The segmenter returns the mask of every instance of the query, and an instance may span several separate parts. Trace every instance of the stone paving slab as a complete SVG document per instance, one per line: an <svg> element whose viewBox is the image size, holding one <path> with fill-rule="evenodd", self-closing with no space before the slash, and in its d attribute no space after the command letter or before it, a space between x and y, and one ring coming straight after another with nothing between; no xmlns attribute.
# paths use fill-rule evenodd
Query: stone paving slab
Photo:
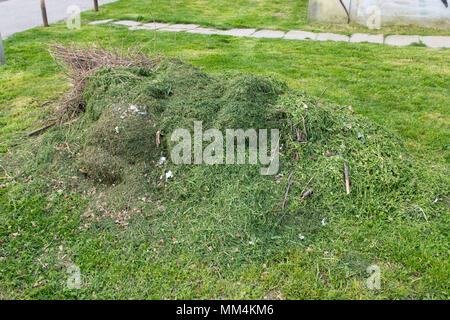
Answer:
<svg viewBox="0 0 450 320"><path fill-rule="evenodd" d="M349 37L345 35L330 33L318 33L317 36L316 40L321 41L340 41L347 42L349 41Z"/></svg>
<svg viewBox="0 0 450 320"><path fill-rule="evenodd" d="M171 28L163 27L165 28L161 28L157 29L157 31L161 31L176 32L184 32L188 30L181 28Z"/></svg>
<svg viewBox="0 0 450 320"><path fill-rule="evenodd" d="M154 31L159 29L157 29L148 27L141 25L143 26L137 26L129 27L129 30L133 31L134 30L145 30Z"/></svg>
<svg viewBox="0 0 450 320"><path fill-rule="evenodd" d="M210 28L199 28L201 27L190 30L185 31L189 33L204 34L217 34L218 30Z"/></svg>
<svg viewBox="0 0 450 320"><path fill-rule="evenodd" d="M133 26L128 29L131 30L148 30L152 31L157 30L164 27L168 26L170 24L155 24L151 23L153 24L146 24L137 26ZM179 29L174 31L184 31L184 28L183 30ZM175 30L171 30L169 31L173 31ZM161 26L156 26L159 25Z"/></svg>
<svg viewBox="0 0 450 320"><path fill-rule="evenodd" d="M354 43L358 43L365 42L374 43L383 44L384 40L384 36L383 34L373 35L358 33L354 34L350 37L350 42Z"/></svg>
<svg viewBox="0 0 450 320"><path fill-rule="evenodd" d="M165 27L163 28L166 29L172 29L191 30L196 28L200 26L196 24L172 24Z"/></svg>
<svg viewBox="0 0 450 320"><path fill-rule="evenodd" d="M450 48L450 37L446 36L421 36L420 39L426 46L433 48Z"/></svg>
<svg viewBox="0 0 450 320"><path fill-rule="evenodd" d="M127 20L124 20L120 21L114 22L114 24L126 26L131 27L133 27L141 25L141 23L136 21Z"/></svg>
<svg viewBox="0 0 450 320"><path fill-rule="evenodd" d="M90 22L89 25L94 25L103 24L113 21L113 19L108 19L104 20L101 20Z"/></svg>
<svg viewBox="0 0 450 320"><path fill-rule="evenodd" d="M150 30L142 26L131 26L133 27L129 27L129 30L133 31L136 30Z"/></svg>
<svg viewBox="0 0 450 320"><path fill-rule="evenodd" d="M281 38L283 37L285 33L281 31L266 30L264 29L262 30L256 31L255 33L251 34L251 37L260 38Z"/></svg>
<svg viewBox="0 0 450 320"><path fill-rule="evenodd" d="M404 35L393 35L386 37L386 38L384 43L388 45L395 46L406 46L410 45L414 43L419 43L420 41L420 37L414 35L410 36Z"/></svg>
<svg viewBox="0 0 450 320"><path fill-rule="evenodd" d="M255 33L256 29L237 28L233 28L235 29L225 30L217 30L217 33L215 34L232 36L242 37L246 37L250 36Z"/></svg>
<svg viewBox="0 0 450 320"><path fill-rule="evenodd" d="M145 29L153 30L165 27L167 27L171 24L167 23L147 23L143 24L143 27L147 28Z"/></svg>
<svg viewBox="0 0 450 320"><path fill-rule="evenodd" d="M290 30L292 31L288 31L284 37L284 39L301 40L314 40L317 38L317 34L312 32L308 32L296 30Z"/></svg>
<svg viewBox="0 0 450 320"><path fill-rule="evenodd" d="M416 43L422 42L427 46L433 48L450 48L450 36L433 36L401 35L392 35L385 38L383 34L374 35L359 33L354 34L350 37L342 34L326 33L316 33L298 30L291 30L286 33L282 31L272 30L258 30L251 28L236 28L228 30L219 30L212 28L203 28L196 24L186 24L150 23L142 24L136 21L124 20L114 22L114 24L129 26L131 30L153 30L179 32L185 31L190 33L226 35L240 37L271 38L281 38L295 40L339 41L345 42L358 43L365 42L390 45L395 46L407 46ZM111 22L112 19L94 21L88 24L94 25Z"/></svg>

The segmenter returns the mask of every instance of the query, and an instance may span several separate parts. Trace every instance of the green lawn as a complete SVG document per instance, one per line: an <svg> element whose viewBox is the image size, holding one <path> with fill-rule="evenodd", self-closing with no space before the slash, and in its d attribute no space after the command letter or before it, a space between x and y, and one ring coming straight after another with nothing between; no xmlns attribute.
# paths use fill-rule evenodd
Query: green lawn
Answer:
<svg viewBox="0 0 450 320"><path fill-rule="evenodd" d="M153 41L153 33L146 31L130 31L120 26L83 26L80 30L70 31L60 24L47 29L39 28L14 35L4 41L8 64L0 67L0 121L1 153L8 154L10 149L19 150L29 141L37 141L41 138L26 138L25 133L38 126L38 121L50 113L33 102L33 98L42 101L59 96L68 86L64 76L52 61L45 49L45 42L55 41L87 43L98 39L116 44L132 45L137 42L168 56L178 56L212 74L233 70L278 77L293 86L318 97L326 86L328 91L322 99L353 106L354 110L393 131L403 138L414 157L427 167L427 176L440 178L417 182L439 185L442 191L435 209L442 214L421 218L388 217L376 212L377 219L335 213L325 227L299 246L287 247L261 261L250 261L227 268L215 268L187 252L177 252L177 260L159 260L149 253L153 248L141 242L117 237L107 225L100 229L83 229L86 198L76 193L52 196L15 180L13 172L2 172L0 180L0 298L264 298L281 298L398 299L448 299L449 249L448 188L447 168L449 163L449 88L450 66L448 50L437 50L420 47L391 47L372 44L360 44L259 39L158 32L156 45ZM101 14L83 13L83 21L105 18L152 20L144 13L151 10L156 21L193 22L220 27L261 27L277 29L304 28L306 4L294 0L287 11L285 2L260 1L258 7L242 1L232 7L225 1L216 1L213 9L206 9L201 1L152 2L146 7L144 0L111 4L101 9ZM64 287L67 266L71 259L81 266L87 285L80 290L70 290ZM358 265L380 265L382 278L382 290L369 291L365 285L367 275ZM287 19L276 13L288 11Z"/></svg>
<svg viewBox="0 0 450 320"><path fill-rule="evenodd" d="M104 6L99 13L85 14L86 19L93 20L100 18L108 18L115 17L119 19L129 19L149 22L153 21L177 23L196 23L201 25L227 29L235 27L252 28L262 28L286 31L296 29L323 32L335 32L347 34L362 32L368 33L438 35L450 35L450 30L431 29L413 26L402 26L384 27L380 30L371 30L363 26L355 24L345 25L307 25L308 0L235 0L218 0L214 1L198 0L165 0L159 1L133 0L131 6L129 1L121 1Z"/></svg>

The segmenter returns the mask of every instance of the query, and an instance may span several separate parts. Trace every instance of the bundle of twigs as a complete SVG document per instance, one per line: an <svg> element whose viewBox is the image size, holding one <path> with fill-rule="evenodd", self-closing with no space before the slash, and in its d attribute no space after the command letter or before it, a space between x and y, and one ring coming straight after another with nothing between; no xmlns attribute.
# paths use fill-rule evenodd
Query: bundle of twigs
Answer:
<svg viewBox="0 0 450 320"><path fill-rule="evenodd" d="M151 69L155 68L160 58L158 57L152 57L139 46L135 46L131 48L115 47L110 49L106 48L100 44L94 43L81 47L74 43L69 45L65 45L58 43L52 43L48 45L50 54L70 80L73 86L70 91L66 92L60 101L60 106L57 111L58 118L60 122L72 119L81 112L85 111L85 103L82 98L83 91L86 85L86 79L101 67L121 67L144 68Z"/></svg>

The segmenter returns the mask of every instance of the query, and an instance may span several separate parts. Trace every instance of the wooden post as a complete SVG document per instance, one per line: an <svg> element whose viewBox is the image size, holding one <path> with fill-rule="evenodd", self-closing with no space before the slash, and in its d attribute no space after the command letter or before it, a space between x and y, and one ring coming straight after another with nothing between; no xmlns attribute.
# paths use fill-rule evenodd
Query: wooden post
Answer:
<svg viewBox="0 0 450 320"><path fill-rule="evenodd" d="M3 46L1 34L0 35L0 65L6 64L6 58Z"/></svg>
<svg viewBox="0 0 450 320"><path fill-rule="evenodd" d="M46 9L45 0L41 0L40 3L42 15L44 27L48 27L49 26L48 23L47 14Z"/></svg>
<svg viewBox="0 0 450 320"><path fill-rule="evenodd" d="M94 8L97 13L99 11L98 6L98 0L94 0Z"/></svg>

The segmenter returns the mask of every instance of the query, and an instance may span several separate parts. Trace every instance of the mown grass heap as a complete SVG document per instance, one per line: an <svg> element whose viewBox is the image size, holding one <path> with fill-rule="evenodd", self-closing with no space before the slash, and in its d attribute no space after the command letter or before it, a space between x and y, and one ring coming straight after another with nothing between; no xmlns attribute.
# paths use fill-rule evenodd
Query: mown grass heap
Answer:
<svg viewBox="0 0 450 320"><path fill-rule="evenodd" d="M276 80L249 74L228 73L220 77L209 75L197 68L175 59L163 59L151 67L102 67L89 75L81 99L86 111L73 123L53 128L32 142L33 146L25 152L15 154L15 176L25 178L32 176L33 183L50 195L60 188L65 192L84 193L89 201L83 221L96 230L110 230L118 239L152 243L165 239L151 255L156 259L192 259L200 259L211 265L229 266L238 261L261 259L288 246L303 245L300 233L311 239L319 234L318 229L336 215L372 216L375 220L396 217L410 219L423 219L423 209L427 209L429 219L440 212L431 205L441 184L438 178L423 184L422 168L409 159L402 143L395 135L372 122L334 104L288 88ZM177 128L192 130L194 121L203 121L203 130L210 128L222 129L278 128L280 132L280 170L277 176L261 176L260 165L175 165L169 160L162 164L157 163L162 155L169 159L173 144L170 140L171 133ZM344 163L349 166L352 193L345 194ZM287 177L291 172L293 184L286 196ZM158 131L164 133L158 146L155 137ZM303 200L302 195L310 187L314 192ZM173 171L174 178L166 179L164 174Z"/></svg>

